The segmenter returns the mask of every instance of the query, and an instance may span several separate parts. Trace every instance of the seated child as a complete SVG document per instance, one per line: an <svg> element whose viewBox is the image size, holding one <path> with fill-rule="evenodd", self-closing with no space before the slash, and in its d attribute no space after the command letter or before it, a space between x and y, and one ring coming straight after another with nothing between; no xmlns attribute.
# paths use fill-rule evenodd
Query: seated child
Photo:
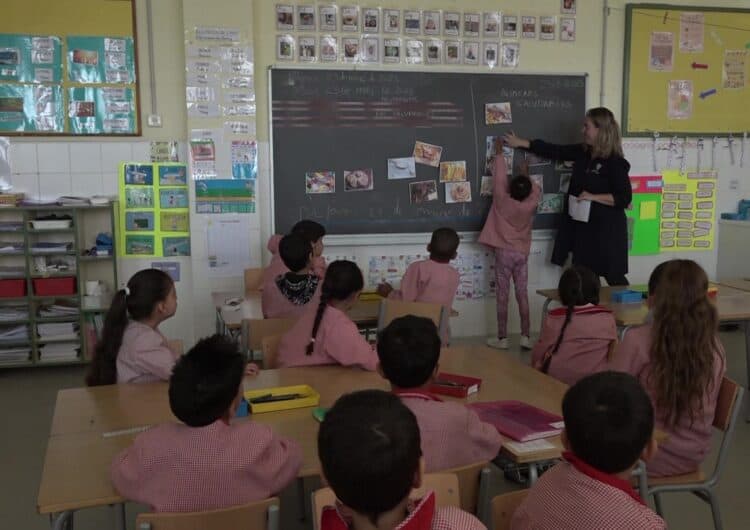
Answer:
<svg viewBox="0 0 750 530"><path fill-rule="evenodd" d="M616 322L612 313L609 309L597 305L599 301L600 280L593 272L583 266L573 266L565 271L561 276L558 287L559 296L564 307L552 310L544 318L539 339L532 349L532 366L569 385L575 384L582 377L605 369L617 342Z"/></svg>
<svg viewBox="0 0 750 530"><path fill-rule="evenodd" d="M696 471L709 452L712 434L712 425L721 382L726 370L725 353L718 336L718 312L708 297L708 281L705 271L692 260L672 260L665 263L659 275L651 305L653 313L651 322L628 330L610 364L610 369L630 373L639 379L650 396L656 412L656 426L667 433L668 437L648 467L649 476L668 476Z"/></svg>
<svg viewBox="0 0 750 530"><path fill-rule="evenodd" d="M563 444L567 451L563 453L563 461L544 474L531 488L527 496L515 512L511 522L511 530L623 529L634 530L651 530L666 529L666 524L658 515L651 511L631 486L632 472L640 459L647 460L656 452L656 443L653 437L654 415L650 400L637 380L624 373L600 372L583 378L567 391L562 404L565 428L562 434Z"/></svg>
<svg viewBox="0 0 750 530"><path fill-rule="evenodd" d="M96 351L86 379L87 385L92 386L120 383L132 383L149 382L169 379L178 354L170 349L165 338L158 329L159 324L175 314L177 306L175 286L170 276L159 269L144 269L133 275L125 287L115 293L105 319L101 340L97 342Z"/></svg>
<svg viewBox="0 0 750 530"><path fill-rule="evenodd" d="M655 302L655 294L663 271L668 261L659 264L655 267L650 276L648 282L648 295L647 300L648 312L646 318L646 323L651 323L653 320L653 309Z"/></svg>
<svg viewBox="0 0 750 530"><path fill-rule="evenodd" d="M420 432L413 414L394 395L378 390L364 390L341 396L328 412L320 427L318 435L318 453L322 468L322 475L335 494L340 504L324 507L319 528L323 530L367 530L371 529L394 530L486 530L485 526L472 515L454 507L436 507L435 493L430 492L420 499L410 499L410 491L421 486L424 468L420 450Z"/></svg>
<svg viewBox="0 0 750 530"><path fill-rule="evenodd" d="M460 403L446 402L429 393L428 388L438 372L438 363L441 345L436 326L430 319L407 315L393 320L379 335L377 347L379 362L379 371L391 384L392 390L415 415L420 429L422 444L422 452L428 473L494 459L500 450L502 439L495 427L480 420L476 413Z"/></svg>
<svg viewBox="0 0 750 530"><path fill-rule="evenodd" d="M342 260L332 262L328 268L322 285L319 304L315 305L307 305L302 315L292 328L280 339L277 362L279 367L338 364L346 366L358 366L368 370L375 370L377 363L377 356L373 348L359 332L355 324L346 313L357 301L364 284L362 273L356 264L350 261Z"/></svg>
<svg viewBox="0 0 750 530"><path fill-rule="evenodd" d="M322 279L325 274L326 266L325 259L321 256L324 249L323 240L326 233L325 228L318 223L310 220L301 220L292 227L291 233L299 234L306 238L313 247L312 273ZM283 236L279 235L272 235L267 244L267 248L272 255L271 261L264 271L262 285L266 285L277 277L284 274L289 271L279 254L279 245Z"/></svg>
<svg viewBox="0 0 750 530"><path fill-rule="evenodd" d="M312 273L312 248L309 242L299 234L292 233L282 238L279 247L279 254L290 271L279 276L263 286L262 293L262 309L264 318L299 318L308 304L318 306L320 279Z"/></svg>
<svg viewBox="0 0 750 530"><path fill-rule="evenodd" d="M186 512L207 510L233 506L267 498L278 493L296 477L302 461L302 452L297 442L279 437L268 426L252 421L229 424L242 397L242 382L245 360L231 340L218 334L201 340L185 355L178 360L169 382L169 399L172 412L185 424L169 423L155 426L137 436L132 446L117 455L111 464L111 479L117 491L127 499L150 505L155 512Z"/></svg>

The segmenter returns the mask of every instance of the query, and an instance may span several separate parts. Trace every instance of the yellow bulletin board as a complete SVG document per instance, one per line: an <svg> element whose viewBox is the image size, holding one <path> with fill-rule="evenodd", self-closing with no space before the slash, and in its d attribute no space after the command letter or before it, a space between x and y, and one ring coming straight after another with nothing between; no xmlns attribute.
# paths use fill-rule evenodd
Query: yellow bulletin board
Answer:
<svg viewBox="0 0 750 530"><path fill-rule="evenodd" d="M696 135L741 133L750 130L750 85L748 81L750 56L750 9L740 9L701 7L686 7L656 4L629 4L626 9L626 18L622 132L628 136L650 136L654 133Z"/></svg>
<svg viewBox="0 0 750 530"><path fill-rule="evenodd" d="M23 100L26 125L14 127L7 114L0 111L0 135L70 135L137 136L141 134L135 14L135 0L2 0L0 14L0 110L15 112L13 96ZM58 126L51 126L54 116L40 126L35 126L28 114L40 111L39 93L45 89L51 94L52 106L58 110ZM31 49L33 39L38 44L46 38L55 43L53 60L40 59L39 49ZM107 75L87 78L76 75L75 70L80 66L91 67L97 60L102 72L107 68ZM27 75L25 79L8 76L17 67L22 71L43 72L43 76ZM87 51L87 44L100 47L100 51ZM55 63L48 68L38 68L40 62ZM124 73L115 72L121 67Z"/></svg>

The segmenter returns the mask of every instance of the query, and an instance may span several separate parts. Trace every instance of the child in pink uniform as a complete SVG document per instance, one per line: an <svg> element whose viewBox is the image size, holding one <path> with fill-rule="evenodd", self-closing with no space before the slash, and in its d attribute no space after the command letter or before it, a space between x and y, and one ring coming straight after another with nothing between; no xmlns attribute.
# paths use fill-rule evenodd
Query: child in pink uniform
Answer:
<svg viewBox="0 0 750 530"><path fill-rule="evenodd" d="M325 227L316 222L309 220L301 220L292 227L291 233L300 234L308 240L313 248L312 272L322 280L325 274L326 263L322 255L324 249L323 240L326 233ZM279 254L279 245L283 236L279 235L274 235L269 238L267 248L272 255L271 261L264 271L262 285L266 285L274 280L279 276L289 272L288 268L284 263Z"/></svg>
<svg viewBox="0 0 750 530"><path fill-rule="evenodd" d="M394 395L378 390L364 390L341 396L324 418L318 433L318 452L323 476L339 500L336 506L324 506L319 527L322 530L361 530L374 528L400 530L486 530L485 526L472 515L454 507L437 507L434 493L430 492L420 499L410 499L410 491L422 485L424 463L420 449L420 430L413 414Z"/></svg>
<svg viewBox="0 0 750 530"><path fill-rule="evenodd" d="M558 291L562 303L565 307L550 311L544 318L539 339L532 349L531 360L534 367L569 385L573 385L582 377L605 369L617 342L617 334L616 323L611 311L598 305L600 285L599 278L590 270L581 266L573 266L564 272L559 282Z"/></svg>
<svg viewBox="0 0 750 530"><path fill-rule="evenodd" d="M127 499L150 505L155 512L190 512L223 508L263 499L278 493L296 478L302 462L302 452L297 442L279 437L268 426L251 421L230 424L242 396L242 378L246 362L234 343L222 336L215 335L200 341L177 362L170 379L169 394L171 411L184 423L169 423L156 426L137 436L132 446L117 455L111 464L111 478L116 489Z"/></svg>
<svg viewBox="0 0 750 530"><path fill-rule="evenodd" d="M718 317L716 309L707 296L708 280L702 268L692 260L671 260L662 267L653 300L653 322L628 330L618 348L610 365L611 369L627 372L637 377L645 387L655 406L657 427L669 436L647 468L650 476L667 476L692 472L698 469L710 449L713 421L719 389L726 370L725 352L718 338Z"/></svg>
<svg viewBox="0 0 750 530"><path fill-rule="evenodd" d="M533 219L541 193L539 186L528 177L528 167L522 168L522 173L514 177L508 182L507 171L502 151L503 140L497 139L496 144L496 154L492 166L494 184L492 205L485 223L479 237L479 242L494 248L497 297L497 317L498 329L496 338L490 338L486 343L493 348L508 349L507 331L508 301L511 276L513 281L521 319L521 347L527 349L531 347L529 339L530 327L528 296L528 257L530 250Z"/></svg>
<svg viewBox="0 0 750 530"><path fill-rule="evenodd" d="M408 315L393 320L379 335L377 347L379 360L379 371L391 384L392 390L415 415L420 429L422 444L422 452L428 472L436 471L493 460L499 452L502 440L495 427L480 420L476 413L460 403L446 402L429 393L428 389L437 374L441 343L436 326L430 319Z"/></svg>
<svg viewBox="0 0 750 530"><path fill-rule="evenodd" d="M264 285L262 289L262 309L264 318L284 318L297 319L302 315L307 305L318 306L320 294L320 279L312 273L312 246L302 235L293 233L283 237L279 245L279 253L290 272L279 276Z"/></svg>
<svg viewBox="0 0 750 530"><path fill-rule="evenodd" d="M654 412L650 400L637 380L627 374L611 372L601 372L582 379L567 391L562 404L565 427L562 436L564 448L563 461L547 472L532 486L524 500L513 514L510 530L596 529L605 530L659 530L667 528L664 520L651 511L631 486L632 472L640 459L648 461L657 449L653 438Z"/></svg>
<svg viewBox="0 0 750 530"><path fill-rule="evenodd" d="M115 293L106 316L102 336L96 347L96 352L85 382L90 386L136 382L134 383L168 380L178 354L169 349L166 338L158 330L159 324L175 314L177 305L174 283L169 275L158 269L146 269L138 272L130 278L126 287Z"/></svg>
<svg viewBox="0 0 750 530"><path fill-rule="evenodd" d="M359 332L356 326L346 313L357 301L364 284L362 273L356 264L350 261L342 260L331 263L326 272L321 291L320 300L317 306L308 305L300 318L291 329L281 339L278 349L278 367L338 364L346 366L358 366L368 370L375 370L377 363L377 356L373 348Z"/></svg>

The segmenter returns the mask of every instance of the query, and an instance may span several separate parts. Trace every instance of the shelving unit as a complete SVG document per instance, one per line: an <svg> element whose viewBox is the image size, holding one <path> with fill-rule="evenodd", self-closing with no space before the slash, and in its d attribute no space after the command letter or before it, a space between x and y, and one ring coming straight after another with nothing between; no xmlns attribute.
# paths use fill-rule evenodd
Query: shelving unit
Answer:
<svg viewBox="0 0 750 530"><path fill-rule="evenodd" d="M115 222L118 206L116 202L100 206L39 206L0 208L0 242L22 244L23 250L16 252L0 252L0 267L17 267L19 274L15 278L25 280L26 296L1 296L10 292L0 280L0 309L13 307L26 316L22 319L0 320L0 330L6 330L12 326L27 325L29 330L28 340L0 340L0 368L84 364L90 359L94 346L92 339L93 319L102 317L109 307L84 307L84 290L87 281L99 280L113 293L117 286L116 250L117 245L113 238L112 256L83 256L82 252L95 246L96 236L103 231L115 235ZM59 295L38 295L34 289L34 282L44 278L55 279L74 277L75 293ZM38 324L74 323L78 325L78 339L40 338L38 332ZM50 214L71 216L72 227L48 229L32 228L30 222ZM35 262L39 257L50 258L68 258L71 269L63 271L38 272ZM79 353L74 357L44 359L44 344L68 344ZM76 312L71 314L47 317L40 316L40 308L53 304L60 304L75 308ZM32 248L39 242L71 243L70 250L49 252L33 252ZM29 347L29 357L23 360L4 358L1 352L17 346ZM14 230L3 228L2 223L22 223L22 228ZM1 280L10 278L4 270Z"/></svg>

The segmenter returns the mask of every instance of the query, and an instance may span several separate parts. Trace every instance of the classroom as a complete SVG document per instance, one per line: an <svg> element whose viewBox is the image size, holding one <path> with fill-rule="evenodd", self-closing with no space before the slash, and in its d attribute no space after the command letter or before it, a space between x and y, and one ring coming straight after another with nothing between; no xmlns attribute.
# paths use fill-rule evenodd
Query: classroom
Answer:
<svg viewBox="0 0 750 530"><path fill-rule="evenodd" d="M541 491L576 451L563 395L586 375L607 370L632 373L654 403L653 438L676 462L695 461L708 479L720 461L715 510L696 493L651 490L681 472L660 473L664 451L624 488L660 514L671 529L745 528L743 469L750 464L750 414L744 393L750 383L750 140L750 80L750 6L746 0L417 0L407 3L390 0L4 0L0 36L0 410L7 421L0 509L9 528L177 528L182 523L148 519L149 512L203 512L129 498L109 474L113 457L161 424L193 425L176 412L170 375L175 362L200 384L200 347L233 345L247 363L241 385L245 418L214 415L240 429L262 428L280 440L292 440L290 480L251 499L194 505L222 508L277 495L281 508L255 508L256 528L321 529L315 492L323 487L322 417L343 394L367 389L390 390L417 416L427 466L426 484L458 480L452 500L436 487L437 508L458 506L482 522L445 528L537 528L518 522ZM429 318L442 349L428 390L495 427L504 443L466 475L452 465L432 468L416 397L384 368L387 331L410 313ZM561 424L548 438L519 440L490 418L493 404L517 402ZM663 371L695 370L699 380L668 396L638 371L636 356L663 356ZM676 400L684 421L700 402L703 447L692 446L679 437L694 428L661 413L666 399ZM675 325L709 353L666 361ZM152 357L144 374L138 358L126 359L127 342L148 342L175 358ZM431 273L451 292L441 298L435 285L415 296ZM575 355L599 348L599 360L578 361ZM271 304L295 308L290 314L270 315ZM338 354L322 352L327 339L337 343ZM287 262L302 244L297 271ZM294 361L285 352L296 348L308 354ZM293 407L274 403L277 389ZM221 528L207 518L194 528ZM532 491L524 501L509 494Z"/></svg>

